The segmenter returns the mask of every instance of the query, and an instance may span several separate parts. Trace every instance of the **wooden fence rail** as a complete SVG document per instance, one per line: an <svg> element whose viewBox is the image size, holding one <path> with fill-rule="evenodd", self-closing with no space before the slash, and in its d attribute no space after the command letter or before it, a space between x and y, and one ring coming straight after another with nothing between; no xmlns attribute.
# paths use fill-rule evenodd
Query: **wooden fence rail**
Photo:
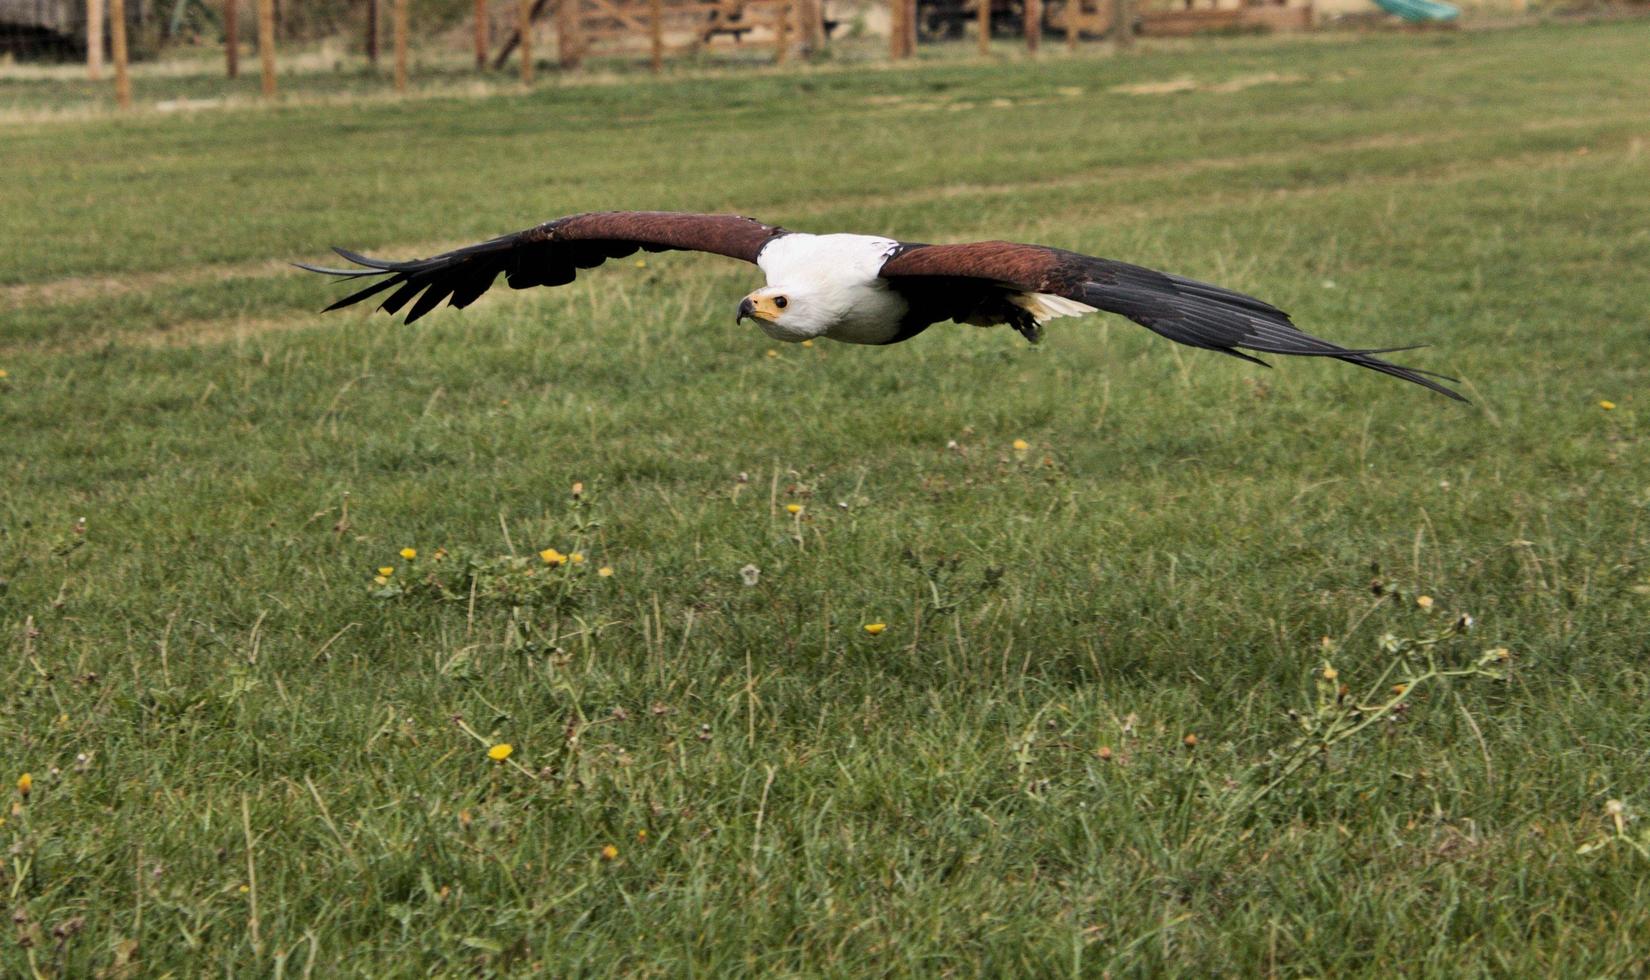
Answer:
<svg viewBox="0 0 1650 980"><path fill-rule="evenodd" d="M521 0L521 17L492 60L494 70L500 70L526 41L530 46L533 25L554 21L559 65L566 70L577 70L589 56L646 55L654 71L661 71L667 54L699 53L716 46L772 49L777 62L799 42L805 51L811 43L822 47L825 34L823 21L811 27L803 12L819 16L822 9L818 0ZM524 80L531 70L523 68Z"/></svg>

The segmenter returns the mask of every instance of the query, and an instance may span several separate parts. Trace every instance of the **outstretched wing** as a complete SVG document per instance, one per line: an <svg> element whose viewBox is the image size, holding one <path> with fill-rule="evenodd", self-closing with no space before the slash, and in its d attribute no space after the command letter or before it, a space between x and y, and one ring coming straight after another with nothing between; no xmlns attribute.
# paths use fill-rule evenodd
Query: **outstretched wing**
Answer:
<svg viewBox="0 0 1650 980"><path fill-rule="evenodd" d="M881 267L880 275L907 296L929 305L924 315L972 323L996 315L1034 337L1034 332L1015 320L1013 310L1054 308L1053 316L1069 312L1034 297L1051 296L1124 316L1175 342L1221 352L1264 365L1264 361L1238 350L1334 358L1397 377L1464 402L1465 397L1432 379L1457 380L1443 375L1393 364L1374 355L1413 348L1348 349L1302 332L1294 326L1286 313L1261 300L1218 286L1133 265L1049 247L997 241L952 245L902 244ZM1001 314L1006 297L1009 313Z"/></svg>
<svg viewBox="0 0 1650 980"><path fill-rule="evenodd" d="M454 308L465 308L487 290L502 272L513 289L571 283L579 269L594 268L609 259L626 257L637 251L690 250L708 252L754 262L763 245L784 231L743 216L653 212L601 212L567 216L521 231L420 260L395 262L373 259L336 247L334 251L361 269L333 269L298 263L298 268L351 280L372 279L371 284L326 307L326 312L356 303L394 288L379 306L393 316L412 301L405 322L415 321L447 299Z"/></svg>

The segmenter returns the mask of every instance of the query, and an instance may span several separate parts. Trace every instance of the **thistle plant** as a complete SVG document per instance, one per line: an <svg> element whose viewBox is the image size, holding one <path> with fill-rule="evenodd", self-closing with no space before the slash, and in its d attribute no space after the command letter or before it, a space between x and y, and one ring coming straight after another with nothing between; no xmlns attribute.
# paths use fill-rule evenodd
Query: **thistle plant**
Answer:
<svg viewBox="0 0 1650 980"><path fill-rule="evenodd" d="M1315 673L1313 702L1304 709L1293 709L1288 713L1300 734L1251 768L1250 777L1229 799L1222 813L1227 818L1252 811L1260 802L1313 763L1324 765L1332 749L1365 735L1382 722L1395 721L1406 711L1417 692L1435 684L1461 678L1505 679L1511 655L1507 647L1494 647L1473 655L1463 652L1464 639L1475 623L1470 615L1462 613L1447 623L1412 639L1387 632L1378 639L1378 649L1386 659L1384 667L1358 697L1332 661L1334 646L1326 637L1324 663ZM1429 611L1433 602L1428 596L1418 596L1415 605Z"/></svg>

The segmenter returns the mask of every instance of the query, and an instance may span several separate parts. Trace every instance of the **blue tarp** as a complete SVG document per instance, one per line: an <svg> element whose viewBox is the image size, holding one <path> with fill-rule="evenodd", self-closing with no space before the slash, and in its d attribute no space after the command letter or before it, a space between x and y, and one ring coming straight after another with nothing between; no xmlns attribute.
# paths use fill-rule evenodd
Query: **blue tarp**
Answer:
<svg viewBox="0 0 1650 980"><path fill-rule="evenodd" d="M1453 5L1435 0L1375 0L1376 4L1382 9L1409 21L1450 21L1459 17L1459 9Z"/></svg>

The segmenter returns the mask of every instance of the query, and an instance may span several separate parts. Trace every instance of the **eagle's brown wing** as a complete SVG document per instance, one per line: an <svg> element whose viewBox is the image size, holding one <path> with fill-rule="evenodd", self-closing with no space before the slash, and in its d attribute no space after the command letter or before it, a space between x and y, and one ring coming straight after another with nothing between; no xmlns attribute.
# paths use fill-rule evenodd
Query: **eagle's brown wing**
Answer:
<svg viewBox="0 0 1650 980"><path fill-rule="evenodd" d="M384 277L328 306L327 311L351 305L395 287L379 307L393 315L415 299L405 322L416 321L446 299L455 308L466 307L487 290L502 272L513 289L571 283L579 269L594 268L609 259L625 257L637 251L691 250L708 252L754 262L763 245L784 231L743 216L657 212L602 212L565 216L522 231L419 260L396 262L373 259L336 247L335 252L363 268L339 270L298 263L298 268L353 279Z"/></svg>
<svg viewBox="0 0 1650 980"><path fill-rule="evenodd" d="M1298 330L1283 311L1258 299L1222 287L1129 264L1044 246L995 241L952 245L901 244L882 266L879 274L913 303L913 315L931 322L946 319L975 322L998 315L1034 338L1037 325L1018 322L1028 314L1003 299L1012 294L1041 293L1055 295L1128 318L1171 340L1194 347L1214 350L1261 364L1266 363L1237 349L1277 354L1331 357L1391 375L1465 402L1465 397L1432 379L1457 380L1436 373L1392 364L1373 355L1414 348L1347 349Z"/></svg>

